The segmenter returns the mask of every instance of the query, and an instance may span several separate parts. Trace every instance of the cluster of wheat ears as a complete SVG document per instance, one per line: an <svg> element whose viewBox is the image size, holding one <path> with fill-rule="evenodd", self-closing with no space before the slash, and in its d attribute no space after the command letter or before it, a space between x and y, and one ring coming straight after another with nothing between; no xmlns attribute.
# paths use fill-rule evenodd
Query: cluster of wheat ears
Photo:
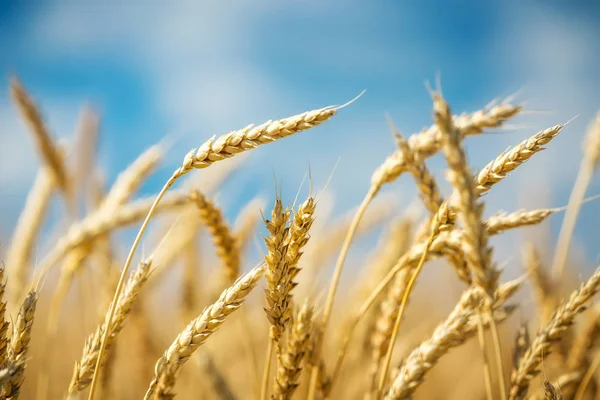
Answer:
<svg viewBox="0 0 600 400"><path fill-rule="evenodd" d="M99 119L91 109L84 107L72 147L54 140L29 94L15 77L9 86L15 107L33 137L41 165L5 253L0 275L0 398L134 398L307 399L344 398L354 399L463 398L512 399L537 398L598 398L597 370L599 364L600 310L591 310L579 318L600 286L600 270L576 285L568 252L577 215L596 167L600 164L600 114L590 126L577 179L567 207L501 212L484 219L484 194L546 146L562 131L564 124L555 125L500 153L476 174L470 169L462 141L500 127L524 110L511 100L493 103L474 113L453 115L440 90L430 91L433 102L433 125L406 138L389 122L397 146L374 172L365 199L349 218L324 222L315 217L328 200L311 189L306 198L284 201L277 193L271 208L257 198L242 208L234 224L226 220L213 195L244 158L239 154L325 123L345 106L327 107L248 127L212 138L188 153L157 195L134 200L135 193L162 161L165 143L148 148L105 190L94 158ZM523 276L513 280L504 279L489 238L519 227L541 224L551 215L565 209L565 213L551 268L534 244L523 243ZM398 213L377 198L382 188L406 173L414 182L427 215L423 220L414 210ZM351 288L340 282L353 238L384 223L379 244L362 263L364 270ZM431 294L417 291L411 298L417 313L404 313L424 265L434 265L452 299L453 309L435 310ZM57 219L48 251L38 251L38 240L55 193L65 216ZM445 159L452 193L444 198L425 160L439 152ZM118 231L137 223L142 223L123 265L115 241ZM150 220L160 218L156 244L134 264L135 253ZM248 245L260 243L259 224L264 223L261 261L249 270ZM516 293L528 282L534 305L526 310L527 297ZM337 255L331 280L323 280L320 274ZM205 270L206 252L213 255L214 268ZM177 189L168 190L187 173L186 182ZM202 237L213 243L199 250ZM198 185L191 178L197 174L203 177ZM210 167L213 173L193 171ZM169 271L181 272L174 280Z"/></svg>

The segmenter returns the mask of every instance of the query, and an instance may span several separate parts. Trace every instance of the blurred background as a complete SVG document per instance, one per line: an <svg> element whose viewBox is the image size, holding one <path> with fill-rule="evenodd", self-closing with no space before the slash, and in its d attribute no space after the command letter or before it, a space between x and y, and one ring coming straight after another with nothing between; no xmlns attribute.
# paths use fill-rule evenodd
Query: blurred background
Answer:
<svg viewBox="0 0 600 400"><path fill-rule="evenodd" d="M8 79L13 73L21 79L39 105L55 137L72 139L81 107L88 103L102 116L98 158L109 183L146 148L166 138L170 145L163 168L143 187L143 194L155 193L188 151L215 134L329 105L345 103L366 88L366 94L321 127L253 151L246 164L221 190L218 198L231 219L250 198L262 193L270 205L275 193L274 178L283 185L284 201L291 202L310 166L315 187L322 188L340 161L327 189L335 200L335 216L346 212L359 203L368 188L371 173L395 147L384 116L387 111L406 136L431 124L431 100L423 84L441 74L443 91L455 113L478 110L492 100L519 92L517 98L530 111L503 130L466 140L472 168L479 169L506 148L547 127L577 117L546 150L495 188L487 197L487 212L566 205L581 157L581 140L588 124L600 106L599 2L506 0L501 2L433 1L242 1L238 2L162 1L100 2L67 0L38 2L0 2L0 243L7 243L39 163L30 137L9 98ZM599 203L585 204L575 234L574 254L590 269L598 257ZM537 227L499 238L498 260L509 264L519 257L516 235L531 235ZM407 176L387 189L397 197L398 210L408 207L415 196L414 184ZM555 241L563 214L557 214L544 224L544 240ZM442 178L445 164L438 155L427 163ZM587 193L600 194L600 179L595 179Z"/></svg>

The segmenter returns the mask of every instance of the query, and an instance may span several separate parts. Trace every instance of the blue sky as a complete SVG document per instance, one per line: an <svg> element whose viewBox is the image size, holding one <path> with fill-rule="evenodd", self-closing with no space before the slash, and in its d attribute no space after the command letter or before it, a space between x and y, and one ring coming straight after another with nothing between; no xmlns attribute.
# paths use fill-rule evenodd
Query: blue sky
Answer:
<svg viewBox="0 0 600 400"><path fill-rule="evenodd" d="M174 140L164 167L144 188L144 193L155 192L190 147L198 146L211 135L332 104L342 104L366 88L367 94L322 127L259 149L248 161L248 171L234 179L221 195L233 216L244 201L259 192L272 199L274 171L290 201L310 164L317 187L324 184L338 159L340 163L330 185L339 214L356 205L367 189L371 172L394 147L383 115L388 111L402 131L409 134L431 124L431 102L423 83L441 73L444 92L455 112L477 110L496 97L505 97L523 88L519 97L532 112L520 118L500 134L469 139L467 146L473 169L481 168L498 153L541 129L580 115L547 149L488 195L488 211L565 205L581 156L581 137L600 104L600 48L597 44L600 7L596 2L528 1L479 2L455 1L258 1L220 2L197 1L101 2L67 0L39 2L1 2L0 15L0 185L4 196L0 196L0 241L6 241L36 171L37 157L8 97L8 77L15 72L37 100L56 137L70 138L76 125L79 108L89 101L103 117L99 158L110 181L145 148L168 136ZM576 233L590 263L597 257L598 204L589 204L584 210ZM399 208L407 205L415 194L411 180L404 178L388 190L400 195ZM437 156L428 163L442 176L443 160ZM589 193L600 193L600 179L595 179ZM552 231L557 232L561 217L552 218ZM514 248L514 241L501 244L506 252Z"/></svg>

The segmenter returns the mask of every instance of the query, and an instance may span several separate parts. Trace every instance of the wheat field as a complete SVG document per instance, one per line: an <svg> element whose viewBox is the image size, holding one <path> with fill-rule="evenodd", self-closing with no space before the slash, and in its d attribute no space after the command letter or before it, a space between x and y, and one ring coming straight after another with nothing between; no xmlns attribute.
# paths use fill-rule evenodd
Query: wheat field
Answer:
<svg viewBox="0 0 600 400"><path fill-rule="evenodd" d="M545 150L561 156L551 141L569 127L566 122L551 126L506 149L498 149L498 156L484 166L471 166L464 144L503 127L529 110L513 99L493 102L471 113L454 113L439 88L431 89L432 117L430 127L405 137L388 116L388 124L396 144L372 175L369 189L350 216L328 218L332 205L325 187L313 187L312 174L328 175L331 171L307 171L306 183L285 183L299 186L296 198L284 198L276 183L270 199L254 198L230 221L218 193L229 177L245 169L245 152L335 121L360 103L360 97L340 106L329 106L246 127L211 138L181 157L181 162L159 192L146 198L138 195L139 188L162 165L168 146L162 142L145 150L108 186L94 157L100 119L91 109L84 109L75 138L68 143L56 141L42 114L44 98L35 98L15 76L9 84L14 109L31 134L40 166L9 243L1 243L0 296L0 399L290 399L598 399L600 312L592 303L600 284L600 270L590 273L569 256L579 209L590 198L587 189L600 162L600 114L590 123L579 170L567 207L504 211L495 209L484 217L486 194ZM563 219L558 241L542 247L526 240L511 252L519 274L508 278L502 256L495 254L491 239L514 229L546 224L549 218ZM418 207L395 208L380 191L405 175L419 192ZM443 159L450 192L446 194L426 161L435 154ZM350 253L358 238L379 229L377 244ZM42 232L51 232L51 245L38 252ZM52 200L61 203L59 217L47 218ZM119 236L120 231L134 226L137 237ZM257 249L258 259L248 254Z"/></svg>

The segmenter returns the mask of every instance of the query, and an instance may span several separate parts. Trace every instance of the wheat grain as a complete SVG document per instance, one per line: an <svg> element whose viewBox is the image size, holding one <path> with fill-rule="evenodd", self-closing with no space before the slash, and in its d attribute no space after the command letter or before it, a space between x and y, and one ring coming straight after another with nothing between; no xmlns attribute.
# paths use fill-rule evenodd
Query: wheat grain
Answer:
<svg viewBox="0 0 600 400"><path fill-rule="evenodd" d="M576 315L584 310L587 303L596 292L600 286L600 268L577 290L572 293L568 301L558 308L554 315L532 342L528 350L519 363L519 368L513 372L511 379L510 400L522 399L526 396L530 381L540 372L538 368L543 358L548 355L551 349L551 344L559 339L572 323Z"/></svg>

